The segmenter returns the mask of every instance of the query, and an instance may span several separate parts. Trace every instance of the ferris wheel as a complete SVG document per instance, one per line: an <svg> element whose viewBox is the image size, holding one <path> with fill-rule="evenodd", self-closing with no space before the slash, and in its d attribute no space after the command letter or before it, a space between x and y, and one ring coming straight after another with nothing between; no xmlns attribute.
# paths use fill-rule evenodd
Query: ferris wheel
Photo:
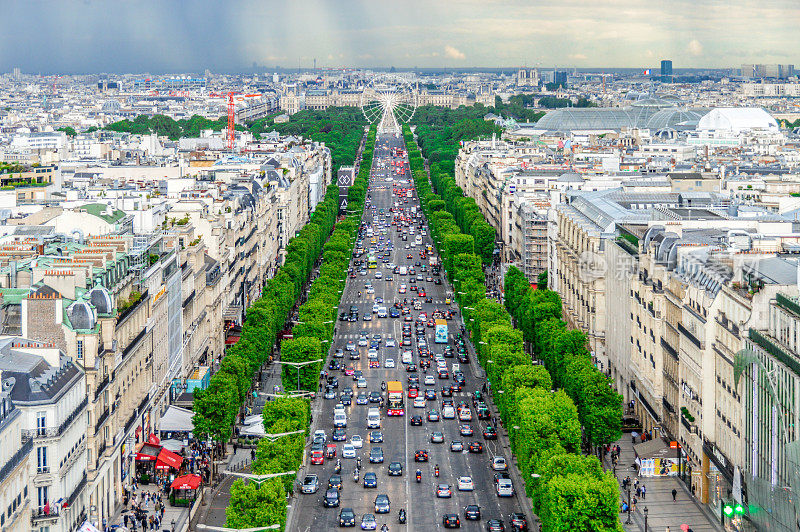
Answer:
<svg viewBox="0 0 800 532"><path fill-rule="evenodd" d="M383 132L399 132L402 124L410 121L414 114L417 106L417 93L407 80L394 74L383 74L373 78L364 89L361 96L361 109L366 119L371 123L378 123L378 131Z"/></svg>

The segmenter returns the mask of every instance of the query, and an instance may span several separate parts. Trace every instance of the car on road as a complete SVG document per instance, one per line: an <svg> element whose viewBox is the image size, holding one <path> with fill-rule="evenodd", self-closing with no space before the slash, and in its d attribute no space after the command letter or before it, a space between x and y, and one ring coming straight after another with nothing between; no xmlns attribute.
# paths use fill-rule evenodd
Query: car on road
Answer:
<svg viewBox="0 0 800 532"><path fill-rule="evenodd" d="M332 440L335 441L345 441L347 438L346 431L344 428L338 427L333 430L332 435Z"/></svg>
<svg viewBox="0 0 800 532"><path fill-rule="evenodd" d="M361 525L360 525L362 530L377 530L377 523L376 519L374 515L369 513L362 516Z"/></svg>
<svg viewBox="0 0 800 532"><path fill-rule="evenodd" d="M440 420L440 416L438 411L434 409L428 412L427 417L428 421L431 422L437 422Z"/></svg>
<svg viewBox="0 0 800 532"><path fill-rule="evenodd" d="M370 463L383 463L384 459L384 453L381 447L372 447L369 454L369 459Z"/></svg>
<svg viewBox="0 0 800 532"><path fill-rule="evenodd" d="M329 478L327 486L328 489L333 489L342 490L342 480L341 475L337 474L332 474Z"/></svg>
<svg viewBox="0 0 800 532"><path fill-rule="evenodd" d="M461 424L459 428L460 435L466 437L473 436L474 432L471 426L466 424Z"/></svg>
<svg viewBox="0 0 800 532"><path fill-rule="evenodd" d="M438 431L435 431L431 433L430 439L431 443L438 444L440 444L444 442L444 436L442 432Z"/></svg>
<svg viewBox="0 0 800 532"><path fill-rule="evenodd" d="M371 391L369 394L369 401L370 403L377 404L381 402L381 393L377 391Z"/></svg>
<svg viewBox="0 0 800 532"><path fill-rule="evenodd" d="M357 380L357 387L360 388L366 388L367 386L367 382L365 378L361 377Z"/></svg>
<svg viewBox="0 0 800 532"><path fill-rule="evenodd" d="M427 462L429 459L429 455L427 450L419 449L421 450L416 450L415 453L414 458L415 462Z"/></svg>
<svg viewBox="0 0 800 532"><path fill-rule="evenodd" d="M317 493L319 486L319 481L317 475L313 474L305 475L301 488L301 492L305 494Z"/></svg>
<svg viewBox="0 0 800 532"><path fill-rule="evenodd" d="M470 520L480 520L481 514L480 506L473 504L469 504L464 509L465 519Z"/></svg>
<svg viewBox="0 0 800 532"><path fill-rule="evenodd" d="M368 404L369 400L367 394L364 392L359 392L359 393L356 398L356 404L359 405L364 405Z"/></svg>
<svg viewBox="0 0 800 532"><path fill-rule="evenodd" d="M462 442L458 440L455 440L451 442L450 447L451 452L462 452L464 448Z"/></svg>
<svg viewBox="0 0 800 532"><path fill-rule="evenodd" d="M396 346L396 342L394 338L392 336L388 336L390 337L387 337L385 343L386 347L394 347Z"/></svg>
<svg viewBox="0 0 800 532"><path fill-rule="evenodd" d="M355 458L356 456L356 452L355 447L351 444L347 443L343 445L342 452L342 458Z"/></svg>
<svg viewBox="0 0 800 532"><path fill-rule="evenodd" d="M435 401L436 399L436 394L435 390L431 389L426 389L424 395L425 399L429 401Z"/></svg>
<svg viewBox="0 0 800 532"><path fill-rule="evenodd" d="M354 448L359 449L363 447L363 440L361 436L359 435L352 435L350 443L352 444Z"/></svg>
<svg viewBox="0 0 800 532"><path fill-rule="evenodd" d="M396 367L395 362L393 358L386 358L384 362L384 367L387 368L394 368Z"/></svg>
<svg viewBox="0 0 800 532"><path fill-rule="evenodd" d="M471 421L472 419L472 413L470 409L468 408L460 408L459 411L458 415L459 417L459 421L465 422L467 421Z"/></svg>
<svg viewBox="0 0 800 532"><path fill-rule="evenodd" d="M459 491L474 491L474 484L472 478L469 476L462 476L458 478L457 486Z"/></svg>
<svg viewBox="0 0 800 532"><path fill-rule="evenodd" d="M324 463L324 455L322 450L314 450L311 454L311 464L314 465L323 465Z"/></svg>
<svg viewBox="0 0 800 532"><path fill-rule="evenodd" d="M480 442L474 441L469 443L468 449L470 453L482 453L483 451L483 446Z"/></svg>
<svg viewBox="0 0 800 532"><path fill-rule="evenodd" d="M329 488L326 492L322 499L323 506L327 508L338 507L340 503L339 496L339 492L337 489L333 489Z"/></svg>
<svg viewBox="0 0 800 532"><path fill-rule="evenodd" d="M367 346L368 342L366 335L363 335L363 334L359 337L358 341L358 345L359 347L363 347Z"/></svg>
<svg viewBox="0 0 800 532"><path fill-rule="evenodd" d="M339 515L339 527L355 527L356 519L355 513L352 508L342 508Z"/></svg>
<svg viewBox="0 0 800 532"><path fill-rule="evenodd" d="M514 494L514 488L511 479L500 479L495 486L497 495L501 497L512 497Z"/></svg>
<svg viewBox="0 0 800 532"><path fill-rule="evenodd" d="M497 440L497 431L493 426L489 425L487 425L485 429L483 431L483 438L486 440Z"/></svg>
<svg viewBox="0 0 800 532"><path fill-rule="evenodd" d="M378 430L372 430L369 434L369 442L372 443L382 443L384 439L382 431Z"/></svg>
<svg viewBox="0 0 800 532"><path fill-rule="evenodd" d="M450 485L442 483L437 485L436 494L436 498L448 498L452 497L452 491Z"/></svg>
<svg viewBox="0 0 800 532"><path fill-rule="evenodd" d="M445 514L443 517L443 528L460 528L460 520L457 514Z"/></svg>
<svg viewBox="0 0 800 532"><path fill-rule="evenodd" d="M352 352L356 350L356 346L354 342L352 340L348 340L346 344L346 350Z"/></svg>
<svg viewBox="0 0 800 532"><path fill-rule="evenodd" d="M403 468L402 464L398 461L394 461L389 464L388 469L388 476L402 476L403 472Z"/></svg>
<svg viewBox="0 0 800 532"><path fill-rule="evenodd" d="M427 386L433 386L437 383L436 382L435 378L431 375L426 375L424 379L424 384Z"/></svg>
<svg viewBox="0 0 800 532"><path fill-rule="evenodd" d="M415 408L425 408L427 404L425 398L423 397L417 397L414 399L413 406Z"/></svg>
<svg viewBox="0 0 800 532"><path fill-rule="evenodd" d="M363 488L377 488L377 477L376 473L372 472L365 472L363 479Z"/></svg>
<svg viewBox="0 0 800 532"><path fill-rule="evenodd" d="M509 522L512 530L519 531L529 531L526 515L518 512L513 512L510 516Z"/></svg>
<svg viewBox="0 0 800 532"><path fill-rule="evenodd" d="M376 514L377 513L390 513L390 501L388 495L384 494L380 494L375 497L374 504Z"/></svg>
<svg viewBox="0 0 800 532"><path fill-rule="evenodd" d="M417 415L414 415L410 417L409 421L411 426L420 426L423 424L423 420L421 416Z"/></svg>
<svg viewBox="0 0 800 532"><path fill-rule="evenodd" d="M508 467L506 460L503 456L494 456L491 461L491 468L495 471L507 471Z"/></svg>
<svg viewBox="0 0 800 532"><path fill-rule="evenodd" d="M489 532L505 532L505 527L503 521L499 519L491 519L487 521L486 530Z"/></svg>

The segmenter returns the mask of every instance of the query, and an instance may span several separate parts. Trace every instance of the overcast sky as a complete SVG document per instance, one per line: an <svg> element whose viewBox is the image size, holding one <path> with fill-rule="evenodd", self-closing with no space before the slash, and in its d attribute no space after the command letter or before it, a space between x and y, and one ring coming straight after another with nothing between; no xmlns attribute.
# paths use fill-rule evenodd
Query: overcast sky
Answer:
<svg viewBox="0 0 800 532"><path fill-rule="evenodd" d="M764 62L800 63L796 46L800 14L800 0L297 0L0 0L3 28L0 32L0 72L19 67L27 73L166 72L239 71L256 63L261 66L310 67L315 57L319 66L467 67L471 66L510 67L515 65L581 67L656 67L661 58L672 58L675 67L738 67L741 63Z"/></svg>

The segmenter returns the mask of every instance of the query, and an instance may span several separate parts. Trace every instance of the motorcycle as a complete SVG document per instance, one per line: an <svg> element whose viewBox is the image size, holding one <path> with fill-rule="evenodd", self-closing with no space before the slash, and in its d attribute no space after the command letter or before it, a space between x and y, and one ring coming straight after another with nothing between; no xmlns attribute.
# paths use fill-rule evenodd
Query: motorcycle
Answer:
<svg viewBox="0 0 800 532"><path fill-rule="evenodd" d="M335 472L336 474L340 474L341 472L342 466L341 468L341 463L338 459L335 468Z"/></svg>
<svg viewBox="0 0 800 532"><path fill-rule="evenodd" d="M359 480L359 470L357 467L354 471L353 476L353 480L356 484Z"/></svg>
<svg viewBox="0 0 800 532"><path fill-rule="evenodd" d="M417 483L421 483L422 475L421 471L418 469L416 472L416 481Z"/></svg>
<svg viewBox="0 0 800 532"><path fill-rule="evenodd" d="M436 467L435 465L434 473L435 477L439 478L439 473L440 473L438 465Z"/></svg>
<svg viewBox="0 0 800 532"><path fill-rule="evenodd" d="M399 511L398 520L399 518L399 523L404 524L406 523L406 514L405 510L401 508Z"/></svg>
<svg viewBox="0 0 800 532"><path fill-rule="evenodd" d="M385 391L386 387L386 385L385 381L381 383L381 390L384 391Z"/></svg>

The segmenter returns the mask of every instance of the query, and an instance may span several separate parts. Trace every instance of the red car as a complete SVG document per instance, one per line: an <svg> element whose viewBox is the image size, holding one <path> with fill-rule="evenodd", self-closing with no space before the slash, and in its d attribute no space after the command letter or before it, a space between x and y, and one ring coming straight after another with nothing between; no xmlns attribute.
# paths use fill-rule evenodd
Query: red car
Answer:
<svg viewBox="0 0 800 532"><path fill-rule="evenodd" d="M408 389L408 398L413 398L411 399L418 397L418 393L419 393L418 389L413 387Z"/></svg>
<svg viewBox="0 0 800 532"><path fill-rule="evenodd" d="M312 452L311 459L311 463L314 465L323 465L324 463L324 458L323 451L317 450Z"/></svg>
<svg viewBox="0 0 800 532"><path fill-rule="evenodd" d="M377 360L370 360L369 363L369 368L379 368L380 366L380 362Z"/></svg>
<svg viewBox="0 0 800 532"><path fill-rule="evenodd" d="M345 370L345 375L348 376L352 376L354 373L355 369L351 366L352 367L347 367Z"/></svg>

